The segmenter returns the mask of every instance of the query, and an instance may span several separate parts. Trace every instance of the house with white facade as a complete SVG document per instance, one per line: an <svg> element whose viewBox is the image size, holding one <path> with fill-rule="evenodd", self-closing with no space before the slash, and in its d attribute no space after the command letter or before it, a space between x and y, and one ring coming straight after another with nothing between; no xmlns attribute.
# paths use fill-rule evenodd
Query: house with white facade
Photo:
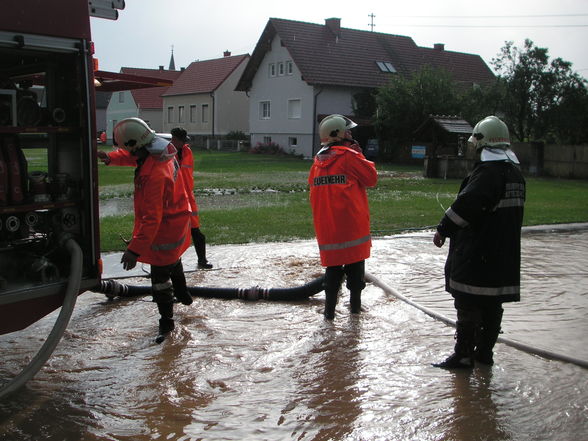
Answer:
<svg viewBox="0 0 588 441"><path fill-rule="evenodd" d="M112 93L106 113L106 126L107 136L110 142L112 138L113 129L117 122L125 118L134 117L140 118L147 122L151 128L157 132L163 131L163 101L162 94L168 90L169 86L163 86L161 87L149 87L118 91ZM149 69L125 67L121 68L121 74L125 74L142 77L147 77L153 79L159 79L173 82L179 78L183 71L167 70L160 66L159 69Z"/></svg>
<svg viewBox="0 0 588 441"><path fill-rule="evenodd" d="M442 68L448 71L456 82L468 87L477 84L484 84L494 80L494 75L479 55L447 51L442 43L430 48L418 47L410 37L343 28L339 18L330 18L322 25L275 18L270 18L235 89L249 94L249 130L252 144L273 142L280 145L285 151L309 157L313 156L319 143L317 133L318 123L327 114L338 113L353 118L353 98L355 94L383 86L395 75L410 75L426 65ZM372 124L369 120L362 124Z"/></svg>
<svg viewBox="0 0 588 441"><path fill-rule="evenodd" d="M205 146L213 140L221 138L231 132L239 132L248 133L249 113L249 100L247 94L234 90L249 60L249 54L232 56L227 50L222 58L192 62L175 82L163 95L163 131L168 132L173 128L180 126L184 128L192 138L194 144Z"/></svg>

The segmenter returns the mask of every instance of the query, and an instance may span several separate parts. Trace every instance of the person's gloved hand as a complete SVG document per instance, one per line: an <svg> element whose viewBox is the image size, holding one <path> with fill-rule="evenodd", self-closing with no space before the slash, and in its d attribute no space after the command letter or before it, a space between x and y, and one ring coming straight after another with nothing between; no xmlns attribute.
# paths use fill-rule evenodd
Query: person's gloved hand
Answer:
<svg viewBox="0 0 588 441"><path fill-rule="evenodd" d="M107 165L110 163L110 159L107 153L101 150L98 150L97 152L97 156L103 163Z"/></svg>
<svg viewBox="0 0 588 441"><path fill-rule="evenodd" d="M123 269L127 270L131 270L132 269L136 266L137 262L138 255L135 253L127 249L123 254L121 258L121 262L123 265Z"/></svg>
<svg viewBox="0 0 588 441"><path fill-rule="evenodd" d="M437 231L434 236L433 241L433 242L437 247L441 248L445 242L445 239L447 239L443 236Z"/></svg>

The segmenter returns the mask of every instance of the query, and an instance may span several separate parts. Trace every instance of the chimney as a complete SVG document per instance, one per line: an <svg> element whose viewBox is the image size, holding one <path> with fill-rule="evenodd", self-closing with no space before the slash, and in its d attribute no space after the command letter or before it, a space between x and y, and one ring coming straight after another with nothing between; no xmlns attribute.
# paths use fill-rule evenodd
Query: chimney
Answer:
<svg viewBox="0 0 588 441"><path fill-rule="evenodd" d="M162 65L160 65L159 68L159 70L162 70L160 71L164 70L164 66Z"/></svg>
<svg viewBox="0 0 588 441"><path fill-rule="evenodd" d="M223 56L225 57L229 57L231 56L231 52L229 50L225 50L227 51L224 51Z"/></svg>
<svg viewBox="0 0 588 441"><path fill-rule="evenodd" d="M443 51L444 50L444 46L446 46L442 43L435 43L434 45L434 49L439 51Z"/></svg>
<svg viewBox="0 0 588 441"><path fill-rule="evenodd" d="M332 32L334 36L339 37L340 35L341 23L341 19L339 18L327 18L329 19L325 19L325 24L328 29Z"/></svg>

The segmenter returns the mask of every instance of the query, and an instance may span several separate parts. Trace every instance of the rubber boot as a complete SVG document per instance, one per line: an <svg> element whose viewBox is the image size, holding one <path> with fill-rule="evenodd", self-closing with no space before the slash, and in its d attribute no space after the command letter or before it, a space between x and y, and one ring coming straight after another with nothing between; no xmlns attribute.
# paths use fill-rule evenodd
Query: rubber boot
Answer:
<svg viewBox="0 0 588 441"><path fill-rule="evenodd" d="M173 303L157 303L158 309L161 316L159 320L159 330L155 342L159 344L163 342L168 334L173 330L175 326L173 318Z"/></svg>
<svg viewBox="0 0 588 441"><path fill-rule="evenodd" d="M206 239L204 235L198 228L193 228L191 231L194 246L197 256L198 263L197 264L197 268L202 269L209 269L214 268L212 264L208 263L206 256Z"/></svg>
<svg viewBox="0 0 588 441"><path fill-rule="evenodd" d="M353 290L351 291L350 292L350 310L352 314L359 314L361 311L361 290Z"/></svg>
<svg viewBox="0 0 588 441"><path fill-rule="evenodd" d="M456 331L455 336L456 342L454 350L454 353L442 362L433 364L434 367L449 369L470 369L474 367L474 346L475 342L474 338L475 334L475 326L474 322L462 322L458 321L456 325Z"/></svg>
<svg viewBox="0 0 588 441"><path fill-rule="evenodd" d="M493 357L493 348L495 345L501 330L501 324L503 312L502 307L498 310L494 310L484 314L482 326L476 336L476 347L474 355L476 361L486 365L491 366L494 364Z"/></svg>
<svg viewBox="0 0 588 441"><path fill-rule="evenodd" d="M190 305L193 303L193 299L191 295L188 291L184 272L183 271L183 266L181 260L179 260L171 272L170 277L172 284L175 297L184 305Z"/></svg>
<svg viewBox="0 0 588 441"><path fill-rule="evenodd" d="M327 320L333 320L335 316L335 310L338 300L338 295L339 289L329 289L325 291L325 299L324 318Z"/></svg>

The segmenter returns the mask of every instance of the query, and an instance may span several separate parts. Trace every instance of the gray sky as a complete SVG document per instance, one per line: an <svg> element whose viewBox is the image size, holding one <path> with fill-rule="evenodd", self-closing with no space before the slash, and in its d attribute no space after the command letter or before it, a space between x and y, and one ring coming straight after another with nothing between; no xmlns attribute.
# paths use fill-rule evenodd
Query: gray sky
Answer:
<svg viewBox="0 0 588 441"><path fill-rule="evenodd" d="M251 54L269 18L274 17L323 24L325 18L340 17L342 27L369 31L373 13L374 32L410 36L419 46L432 47L434 43L444 43L446 50L478 54L489 64L508 40L521 49L525 38L530 38L536 46L548 48L550 59L558 57L573 63L572 69L588 78L588 2L584 0L499 0L488 1L470 0L352 1L266 0L126 0L126 8L120 12L118 21L91 18L92 35L101 69L118 72L121 67L156 68L161 65L168 67L173 44L176 68L187 67L192 61L220 58L227 49L234 55L247 53Z"/></svg>

